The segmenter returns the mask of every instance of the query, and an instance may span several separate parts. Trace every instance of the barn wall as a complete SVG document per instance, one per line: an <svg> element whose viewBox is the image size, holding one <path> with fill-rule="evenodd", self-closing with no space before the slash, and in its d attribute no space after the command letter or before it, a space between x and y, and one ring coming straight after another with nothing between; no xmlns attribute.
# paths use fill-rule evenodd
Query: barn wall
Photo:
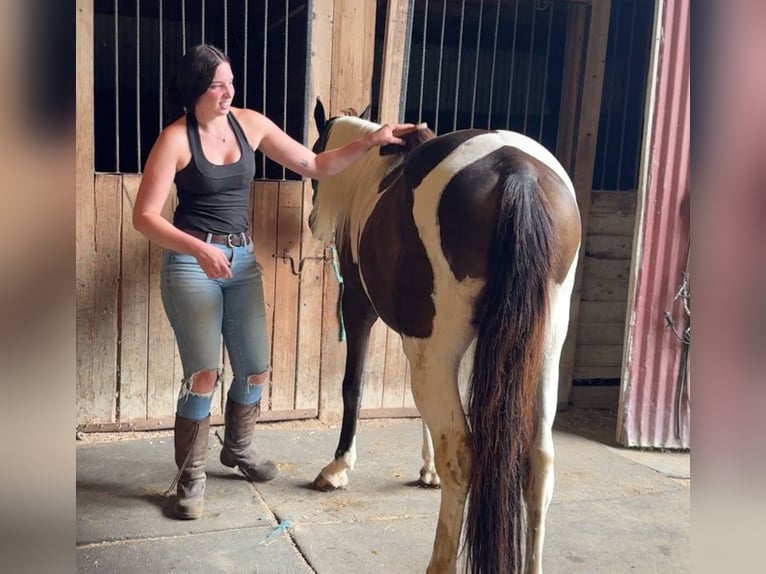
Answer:
<svg viewBox="0 0 766 574"><path fill-rule="evenodd" d="M172 424L175 401L182 374L174 339L160 302L158 283L160 250L131 228L130 213L140 180L139 174L93 173L93 81L92 1L78 1L78 23L86 31L78 44L78 86L77 358L78 372L77 421L84 429L162 428ZM263 403L263 419L311 418L336 419L342 410L341 384L346 346L341 340L337 313L338 285L327 248L312 238L306 224L312 192L309 182L260 181L253 183L253 229L259 260L263 265L273 370ZM561 95L562 114L569 118L559 131L560 151L572 161L586 211L587 239L584 243L580 319L572 323L577 342L570 365L575 378L611 378L619 368L626 302L625 253L629 251L635 193L589 191L595 151L594 130L598 123L598 106L575 90ZM309 86L306 97L309 118L318 95L331 115L349 107L361 109L371 101L376 1L314 0L310 17ZM365 374L367 380L362 405L362 417L416 415L408 381L408 367L398 336L379 323L373 329ZM574 2L571 10L569 43L580 44L567 68L570 83L591 70L584 95L600 93L599 56L605 49L604 28L610 12ZM403 112L397 81L401 82L404 63L401 41L406 31L409 0L389 0L386 13L385 42L378 115L383 120L397 119ZM220 421L225 385L213 405L214 421ZM313 121L308 121L307 142L312 143L317 136ZM460 371L463 387L468 376L469 356ZM223 347L222 357L225 373L231 372ZM171 216L173 197L165 206L165 216Z"/></svg>
<svg viewBox="0 0 766 574"><path fill-rule="evenodd" d="M625 366L621 389L617 439L626 446L673 448L690 448L690 383L688 368L688 340L683 341L685 330L690 327L690 311L684 308L683 289L686 277L690 232L690 2L685 0L663 2L663 9L659 12L657 30L656 84L651 96L651 106L654 111L645 161L646 171L638 202L639 210L630 289L628 319L629 330L625 352Z"/></svg>
<svg viewBox="0 0 766 574"><path fill-rule="evenodd" d="M624 346L625 324L635 219L636 191L593 191L584 249L583 273L579 319L576 326L577 343L572 388L568 400L572 406L616 409L619 398L619 380L621 376Z"/></svg>

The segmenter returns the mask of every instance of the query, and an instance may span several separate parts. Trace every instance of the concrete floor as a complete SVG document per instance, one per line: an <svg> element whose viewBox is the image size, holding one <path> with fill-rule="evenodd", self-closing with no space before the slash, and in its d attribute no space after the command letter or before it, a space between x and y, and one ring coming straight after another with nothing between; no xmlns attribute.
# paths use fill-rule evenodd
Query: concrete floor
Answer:
<svg viewBox="0 0 766 574"><path fill-rule="evenodd" d="M169 517L170 500L161 496L174 476L172 436L169 431L131 435L88 436L77 445L77 569L79 573L143 574L152 572L286 574L292 573L347 574L424 572L430 556L441 493L412 485L420 467L420 421L412 420L363 420L358 437L358 461L346 490L319 494L309 484L334 453L339 431L315 421L260 425L255 431L260 450L277 462L282 473L271 483L252 484L219 463L220 439L211 432L205 516L197 521L179 521ZM600 573L685 573L690 571L689 540L690 471L689 454L627 451L614 444L614 417L608 412L571 410L558 416L554 438L556 449L556 488L548 515L544 562L545 574Z"/></svg>

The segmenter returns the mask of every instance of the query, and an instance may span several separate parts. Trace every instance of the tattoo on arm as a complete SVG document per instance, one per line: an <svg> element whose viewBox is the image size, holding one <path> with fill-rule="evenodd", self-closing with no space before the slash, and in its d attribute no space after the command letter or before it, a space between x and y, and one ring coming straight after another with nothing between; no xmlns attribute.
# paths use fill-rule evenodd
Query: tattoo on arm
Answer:
<svg viewBox="0 0 766 574"><path fill-rule="evenodd" d="M308 166L308 161L305 159L301 159L299 163L302 167L307 168Z"/></svg>

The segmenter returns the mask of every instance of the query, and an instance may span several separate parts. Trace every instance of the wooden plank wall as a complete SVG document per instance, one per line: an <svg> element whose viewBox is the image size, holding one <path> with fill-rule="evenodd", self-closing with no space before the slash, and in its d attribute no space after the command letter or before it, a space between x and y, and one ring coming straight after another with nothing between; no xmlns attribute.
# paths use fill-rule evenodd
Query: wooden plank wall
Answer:
<svg viewBox="0 0 766 574"><path fill-rule="evenodd" d="M573 379L620 379L621 373L629 278L635 217L636 193L632 191L593 191L585 250L579 320L577 324L577 345Z"/></svg>
<svg viewBox="0 0 766 574"><path fill-rule="evenodd" d="M173 335L159 297L159 277L162 249L152 245L131 227L130 216L140 176L96 174L94 184L93 219L78 218L79 260L89 253L87 273L78 274L78 286L86 287L89 312L78 305L79 328L94 325L90 331L78 332L78 341L91 340L91 350L78 349L78 425L121 424L120 428L162 428L171 425L178 388L183 376ZM339 333L337 317L337 285L329 262L323 261L324 251L307 230L306 197L310 195L310 182L253 182L253 231L258 259L262 266L273 371L263 402L264 420L318 417L321 393L337 395L337 400L324 406L328 413L340 413L340 393L346 345L337 342ZM586 248L575 374L575 379L620 378L626 304L635 208L635 193L595 191L593 195ZM366 369L367 385L364 402L367 417L412 415L414 406L408 384L408 371L398 335L379 325ZM224 367L224 384L213 405L214 422L219 422L231 372L227 360ZM324 362L323 333L341 348L332 362ZM172 193L163 213L169 219L176 201ZM301 267L301 276L294 275L290 261L277 256L292 256L296 270ZM468 376L467 361L461 370L463 383ZM83 248L90 237L94 243L91 252ZM323 281L328 275L332 284L326 289Z"/></svg>
<svg viewBox="0 0 766 574"><path fill-rule="evenodd" d="M132 228L131 213L141 176L133 174L97 174L94 181L92 217L79 217L77 230L79 259L78 282L82 296L78 301L78 341L91 345L78 347L78 425L110 425L99 430L123 428L163 428L172 424L176 398L183 375L173 333L162 306L159 285L162 250ZM268 330L272 346L272 374L263 399L263 420L317 417L322 298L321 261L305 261L301 278L293 273L290 261L275 256L283 253L293 258L297 269L307 237L302 207L306 184L299 182L253 182L253 228L257 257L263 268ZM232 378L229 360L224 357L224 384L211 407L214 422L220 422L225 394ZM176 202L173 191L162 213L169 219ZM87 248L92 238L93 249Z"/></svg>
<svg viewBox="0 0 766 574"><path fill-rule="evenodd" d="M131 213L141 176L133 174L97 174L94 186L95 208L99 217L78 222L78 238L90 236L87 227L95 222L95 247L90 263L95 272L78 277L83 286L90 279L89 299L103 326L83 334L92 333L93 352L83 351L79 358L88 359L86 367L78 370L78 423L87 430L115 430L131 428L165 428L171 425L180 381L183 377L173 333L161 303L159 284L162 249L153 245L131 226ZM330 413L341 413L340 393L346 345L340 344L338 360L323 365L322 330L338 340L337 295L325 297L324 278L328 269L337 292L337 285L329 262L325 261L323 246L312 238L306 223L305 197L310 195L310 182L290 181L283 182L263 181L253 183L253 229L257 257L262 266L268 329L271 345L272 375L263 400L263 420L318 417L321 374L324 367L325 383L339 399L326 407ZM368 416L389 416L408 406L404 362L398 337L380 324L366 371ZM224 383L212 406L213 423L220 422L224 398L232 377L229 362L224 356ZM170 219L176 201L173 191L162 213Z"/></svg>

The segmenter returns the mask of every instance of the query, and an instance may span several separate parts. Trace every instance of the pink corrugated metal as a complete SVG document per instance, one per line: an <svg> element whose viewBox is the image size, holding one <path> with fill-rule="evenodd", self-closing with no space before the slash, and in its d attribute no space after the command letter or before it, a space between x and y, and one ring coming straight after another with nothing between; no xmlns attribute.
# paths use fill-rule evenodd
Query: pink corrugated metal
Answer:
<svg viewBox="0 0 766 574"><path fill-rule="evenodd" d="M690 136L690 51L689 0L665 0L661 15L662 34L658 60L653 123L642 205L643 215L636 237L639 247L633 264L635 281L630 306L617 439L626 446L675 448L689 448L689 385L682 385L679 401L679 371L683 355L683 344L668 326L664 315L667 310L678 323L677 331L684 331L688 319L680 300L673 300L683 280L689 246Z"/></svg>

